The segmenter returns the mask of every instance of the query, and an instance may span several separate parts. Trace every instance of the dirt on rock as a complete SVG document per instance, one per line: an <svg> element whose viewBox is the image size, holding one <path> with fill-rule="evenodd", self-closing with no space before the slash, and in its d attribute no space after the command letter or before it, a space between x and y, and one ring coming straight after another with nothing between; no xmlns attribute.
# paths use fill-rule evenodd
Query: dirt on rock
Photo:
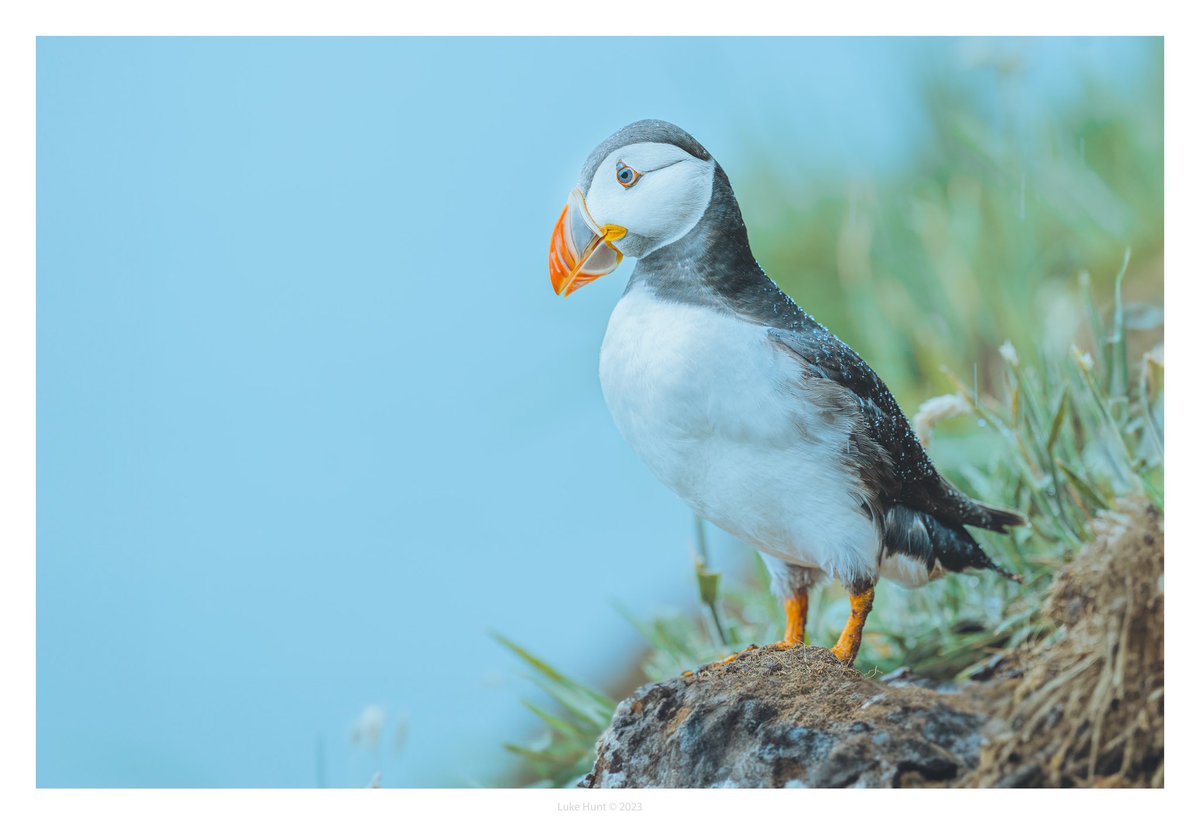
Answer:
<svg viewBox="0 0 1200 824"><path fill-rule="evenodd" d="M751 650L726 666L642 687L621 703L598 744L596 765L581 787L656 787L1163 786L1163 537L1161 513L1142 502L1105 515L1096 524L1097 539L1060 572L1048 595L1047 613L1059 626L1058 631L1009 655L995 667L990 681L930 689L902 677L874 680L841 665L827 650L814 647Z"/></svg>
<svg viewBox="0 0 1200 824"><path fill-rule="evenodd" d="M843 665L826 649L807 647L788 650L753 649L728 665L642 688L619 706L612 725L600 740L596 766L583 785L595 787L831 787L860 786L881 787L945 785L976 766L986 717L973 712L960 696L944 695L917 687L901 688L872 680Z"/></svg>

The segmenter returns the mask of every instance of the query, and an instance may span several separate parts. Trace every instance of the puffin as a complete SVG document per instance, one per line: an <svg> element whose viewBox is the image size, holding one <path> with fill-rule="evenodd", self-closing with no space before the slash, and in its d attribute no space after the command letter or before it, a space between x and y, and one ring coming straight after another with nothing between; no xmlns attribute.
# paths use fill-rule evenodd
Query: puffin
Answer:
<svg viewBox="0 0 1200 824"><path fill-rule="evenodd" d="M804 644L810 588L832 577L849 595L851 614L831 653L852 667L880 577L912 589L952 572L982 569L1020 580L990 559L966 527L1002 532L1027 523L1021 514L975 501L951 485L934 466L892 393L865 360L786 295L756 262L730 181L719 163L691 134L663 120L641 120L618 130L591 152L552 232L548 267L554 292L563 298L616 269L627 256L638 262L611 315L600 351L599 375L604 399L620 433L653 474L702 517L761 554L786 617L785 637L772 648L786 649Z"/></svg>

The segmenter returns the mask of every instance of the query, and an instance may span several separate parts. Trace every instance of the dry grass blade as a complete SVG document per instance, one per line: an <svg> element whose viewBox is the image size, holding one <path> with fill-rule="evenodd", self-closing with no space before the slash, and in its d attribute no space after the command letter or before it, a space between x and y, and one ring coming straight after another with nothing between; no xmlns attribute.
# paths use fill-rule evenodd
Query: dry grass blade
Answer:
<svg viewBox="0 0 1200 824"><path fill-rule="evenodd" d="M1013 667L1021 673L1021 686L1015 690L997 687L992 699L1000 702L1006 730L994 738L982 754L980 768L963 782L969 786L1162 787L1164 720L1163 707L1164 649L1162 572L1164 543L1160 511L1145 501L1125 503L1120 513L1104 513L1095 527L1097 538L1057 577L1049 592L1049 616L1066 628L1062 636L1030 644L1015 654Z"/></svg>

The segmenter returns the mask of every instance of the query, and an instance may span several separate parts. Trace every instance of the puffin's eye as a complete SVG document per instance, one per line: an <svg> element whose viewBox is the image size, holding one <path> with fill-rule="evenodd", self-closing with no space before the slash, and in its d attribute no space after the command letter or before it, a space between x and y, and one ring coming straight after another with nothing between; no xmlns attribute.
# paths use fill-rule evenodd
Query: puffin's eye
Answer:
<svg viewBox="0 0 1200 824"><path fill-rule="evenodd" d="M642 175L632 168L622 162L618 162L616 176L618 183L623 187L627 189L635 185Z"/></svg>

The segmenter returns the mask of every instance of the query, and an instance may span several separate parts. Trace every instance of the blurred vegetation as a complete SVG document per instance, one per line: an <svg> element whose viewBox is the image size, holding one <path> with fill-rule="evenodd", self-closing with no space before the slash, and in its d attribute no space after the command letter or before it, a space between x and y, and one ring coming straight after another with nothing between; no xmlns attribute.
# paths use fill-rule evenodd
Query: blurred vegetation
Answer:
<svg viewBox="0 0 1200 824"><path fill-rule="evenodd" d="M1062 354L1087 328L1076 285L1080 271L1092 271L1095 292L1108 302L1127 247L1134 251L1125 285L1133 301L1161 303L1163 202L1162 76L1147 78L1143 86L1154 94L1116 100L1096 86L1070 109L1032 119L1003 87L1018 71L1000 51L994 59L999 92L979 95L979 71L931 79L926 88L928 140L909 168L888 180L836 181L823 186L761 162L758 173L734 181L757 258L783 289L866 358L888 383L906 410L945 390L944 367L959 375L977 375L985 391L1002 375L997 348L1007 339L1022 353ZM780 148L756 153L779 160ZM995 99L1011 101L996 110Z"/></svg>
<svg viewBox="0 0 1200 824"><path fill-rule="evenodd" d="M771 168L736 184L758 258L783 289L871 362L924 432L935 432L929 448L939 469L970 495L1027 513L1032 525L1006 537L975 531L988 553L1025 579L1021 585L987 573L952 576L917 590L881 585L857 665L863 672L888 672L905 665L920 675L946 680L968 678L1006 648L1051 630L1041 612L1043 595L1056 570L1091 538L1090 518L1126 495L1139 494L1163 505L1163 121L1160 44L1154 74L1143 83L1147 95L1115 99L1093 86L1073 105L1029 124L1018 122L1015 102L985 112L968 76L931 78L926 96L931 139L910 168L888 180L798 186ZM698 609L689 616L649 619L628 615L652 648L641 667L646 680L663 680L746 647L780 640L784 622L760 562L722 574L710 568L702 532L697 544ZM595 740L612 716L614 700L572 680L511 642L556 708L531 707L545 727L535 745L511 746L528 767L524 780L550 785L570 784L590 769ZM807 642L827 646L835 641L850 609L842 591L834 585L813 592ZM1001 87L1021 67L999 58L989 70Z"/></svg>

